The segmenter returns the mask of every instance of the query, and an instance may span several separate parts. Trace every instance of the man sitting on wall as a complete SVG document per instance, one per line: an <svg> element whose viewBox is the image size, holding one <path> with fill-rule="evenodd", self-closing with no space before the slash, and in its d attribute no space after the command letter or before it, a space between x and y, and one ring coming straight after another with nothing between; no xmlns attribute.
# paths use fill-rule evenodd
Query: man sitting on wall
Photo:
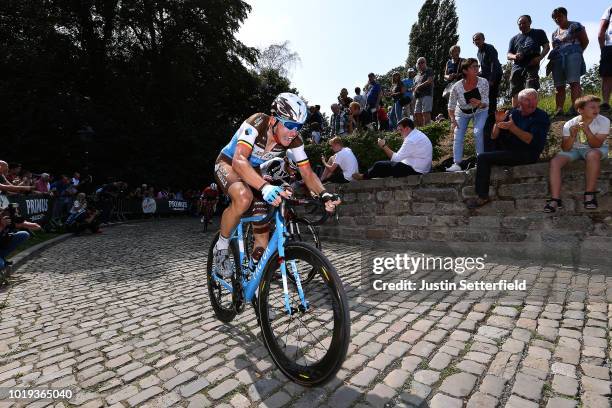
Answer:
<svg viewBox="0 0 612 408"><path fill-rule="evenodd" d="M548 131L550 127L550 121L548 115L542 110L537 108L538 96L536 89L528 88L518 92L518 107L503 115L497 114L491 137L497 144L497 149L479 154L477 158L475 189L478 197L466 201L469 209L477 208L489 202L489 186L491 169L493 165L511 166L536 163L545 146Z"/></svg>
<svg viewBox="0 0 612 408"><path fill-rule="evenodd" d="M354 154L350 148L344 147L342 139L337 136L328 141L335 154L331 156L328 161L322 154L321 158L325 168L321 177L321 182L346 183L353 181L352 174L357 173L358 171L358 163Z"/></svg>
<svg viewBox="0 0 612 408"><path fill-rule="evenodd" d="M358 180L374 178L391 177L403 177L411 175L416 175L428 173L431 169L432 159L432 144L428 137L422 132L415 128L414 122L408 118L403 118L398 122L397 129L404 140L399 150L395 152L388 147L384 139L378 139L378 145L390 159L376 162L366 173L362 174L357 173L352 175L354 179Z"/></svg>

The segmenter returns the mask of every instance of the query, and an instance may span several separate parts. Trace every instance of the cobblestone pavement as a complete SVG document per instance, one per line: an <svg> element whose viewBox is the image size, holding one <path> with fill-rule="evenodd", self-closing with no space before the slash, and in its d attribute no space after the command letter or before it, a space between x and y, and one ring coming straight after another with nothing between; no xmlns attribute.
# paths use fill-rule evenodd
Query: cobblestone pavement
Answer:
<svg viewBox="0 0 612 408"><path fill-rule="evenodd" d="M610 381L612 310L612 279L595 270L574 270L556 266L534 266L524 262L488 265L469 279L526 279L528 287L525 292L441 291L433 293L387 292L377 295L360 288L360 247L324 242L325 251L342 276L350 301L353 334L348 358L337 378L321 389L305 389L288 381L272 364L260 339L254 312L249 308L231 324L222 324L215 319L208 300L205 278L205 253L211 237L200 232L198 221L184 219L122 225L105 230L103 234L70 239L48 249L16 271L12 286L0 291L0 387L72 387L76 394L69 402L33 402L29 406L129 407L134 406L232 407L278 406L313 407L373 406L486 407L610 407ZM3 401L0 407L21 406L25 404Z"/></svg>

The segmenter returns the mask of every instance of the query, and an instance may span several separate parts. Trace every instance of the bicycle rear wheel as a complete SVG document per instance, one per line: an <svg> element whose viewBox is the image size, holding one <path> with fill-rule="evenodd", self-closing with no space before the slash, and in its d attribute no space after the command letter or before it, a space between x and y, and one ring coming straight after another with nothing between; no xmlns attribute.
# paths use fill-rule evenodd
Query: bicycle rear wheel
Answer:
<svg viewBox="0 0 612 408"><path fill-rule="evenodd" d="M348 305L342 283L334 268L321 252L308 243L287 241L285 245L285 260L288 274L293 273L293 264L301 275L301 270L308 271L314 267L317 272L316 279L308 285L303 287L305 297L308 302L308 309L304 309L298 294L297 287L294 281L287 279L291 314L287 313L282 280L278 278L280 271L277 252L267 263L265 273L259 286L258 303L258 310L264 342L273 360L278 367L289 379L303 386L312 387L326 383L337 373L345 359L350 338L350 322Z"/></svg>
<svg viewBox="0 0 612 408"><path fill-rule="evenodd" d="M217 233L212 241L208 254L207 269L207 282L210 301L216 316L220 320L227 323L233 320L237 313L235 306L236 293L231 292L221 283L214 279L212 275L213 271L213 253L215 245L219 237L219 233ZM232 262L234 266L234 272L231 278L225 278L219 277L228 285L233 288L237 288L236 281L237 271L240 270L239 252L235 240L230 240L229 253L232 258Z"/></svg>

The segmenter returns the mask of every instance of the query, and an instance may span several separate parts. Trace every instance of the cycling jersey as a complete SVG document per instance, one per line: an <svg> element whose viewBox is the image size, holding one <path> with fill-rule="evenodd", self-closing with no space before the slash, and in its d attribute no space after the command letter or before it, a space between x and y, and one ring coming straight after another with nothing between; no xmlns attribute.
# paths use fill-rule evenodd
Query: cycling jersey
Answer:
<svg viewBox="0 0 612 408"><path fill-rule="evenodd" d="M281 184L284 182L289 183L292 181L292 177L289 174L288 166L283 158L273 158L260 165L259 169L262 176L265 180L273 182L273 184L279 183Z"/></svg>
<svg viewBox="0 0 612 408"><path fill-rule="evenodd" d="M218 190L214 190L209 186L205 188L202 193L202 198L209 200L215 200L217 199L219 194Z"/></svg>
<svg viewBox="0 0 612 408"><path fill-rule="evenodd" d="M285 147L280 144L276 144L269 152L265 152L267 141L267 134L270 116L262 113L256 113L243 122L228 144L222 149L220 158L225 159L226 162L231 163L238 145L241 144L246 146L251 149L251 153L249 157L249 161L252 167L257 167L267 161L276 157L283 157L286 151L291 151L298 166L302 166L309 163L308 158L305 152L303 141L299 135L291 142L289 146Z"/></svg>

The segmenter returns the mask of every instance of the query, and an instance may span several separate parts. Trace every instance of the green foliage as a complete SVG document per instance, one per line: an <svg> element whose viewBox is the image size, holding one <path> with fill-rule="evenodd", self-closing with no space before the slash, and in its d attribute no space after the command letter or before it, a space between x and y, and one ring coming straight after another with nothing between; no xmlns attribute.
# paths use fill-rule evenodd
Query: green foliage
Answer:
<svg viewBox="0 0 612 408"><path fill-rule="evenodd" d="M356 132L350 135L341 137L345 146L351 148L358 160L361 169L364 170L370 167L377 161L389 159L382 150L378 147L377 142L378 138L384 138L387 142L388 146L394 151L398 150L402 144L403 140L399 133L393 132L366 131L364 132ZM430 125L420 128L429 138L433 146L433 161L439 159L443 153L443 149L439 144L448 134L450 130L449 122L445 122L439 123L431 123ZM305 149L311 163L314 166L321 164L321 153L327 158L333 154L333 152L328 144L314 145L316 144L306 144Z"/></svg>
<svg viewBox="0 0 612 408"><path fill-rule="evenodd" d="M417 21L412 27L409 39L409 54L405 64L409 66L415 66L418 57L425 57L427 61L427 66L433 70L434 76L434 92L433 115L446 112L446 100L442 98L442 92L444 88L444 73L449 56L450 47L457 44L459 37L457 33L458 19L454 0L426 0L420 10Z"/></svg>
<svg viewBox="0 0 612 408"><path fill-rule="evenodd" d="M2 159L19 161L33 171L68 172L88 166L96 181L103 184L107 178L191 188L211 179L213 162L220 149L230 138L241 121L257 111L267 112L273 98L278 92L291 90L289 81L275 70L250 71L247 67L255 65L259 53L238 41L235 36L252 7L242 0L206 0L142 2L138 0L66 1L5 0L0 3L0 35L3 52L0 56L0 115L3 119L0 124L4 150Z"/></svg>

